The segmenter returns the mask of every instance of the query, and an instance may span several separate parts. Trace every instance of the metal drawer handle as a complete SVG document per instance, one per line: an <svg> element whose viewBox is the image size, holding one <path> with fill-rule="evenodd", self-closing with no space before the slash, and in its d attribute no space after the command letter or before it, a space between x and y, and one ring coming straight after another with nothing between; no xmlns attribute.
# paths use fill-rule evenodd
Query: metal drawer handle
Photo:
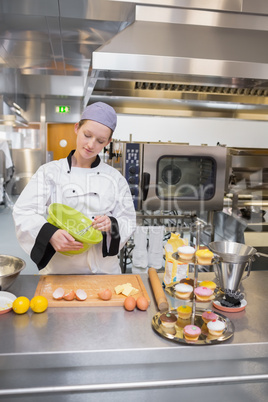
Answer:
<svg viewBox="0 0 268 402"><path fill-rule="evenodd" d="M142 201L145 201L147 199L150 183L150 174L146 172L144 172L142 178L141 189L142 187Z"/></svg>
<svg viewBox="0 0 268 402"><path fill-rule="evenodd" d="M126 390L160 388L166 387L187 386L193 386L219 384L254 382L262 382L268 380L268 374L260 374L256 375L232 376L201 378L181 379L157 381L134 382L128 383L103 384L81 385L59 386L40 387L30 388L6 389L0 389L0 397L3 396L46 394L56 394L74 392L79 393L83 392L110 391L115 391Z"/></svg>

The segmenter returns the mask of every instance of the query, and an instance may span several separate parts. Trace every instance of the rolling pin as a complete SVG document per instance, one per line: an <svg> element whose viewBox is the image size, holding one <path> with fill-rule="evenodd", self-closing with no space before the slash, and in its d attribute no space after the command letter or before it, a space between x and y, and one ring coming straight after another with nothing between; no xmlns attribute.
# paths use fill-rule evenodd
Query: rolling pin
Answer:
<svg viewBox="0 0 268 402"><path fill-rule="evenodd" d="M169 310L169 305L165 294L160 281L157 273L155 269L153 268L149 268L148 271L149 277L153 292L158 308L161 312Z"/></svg>

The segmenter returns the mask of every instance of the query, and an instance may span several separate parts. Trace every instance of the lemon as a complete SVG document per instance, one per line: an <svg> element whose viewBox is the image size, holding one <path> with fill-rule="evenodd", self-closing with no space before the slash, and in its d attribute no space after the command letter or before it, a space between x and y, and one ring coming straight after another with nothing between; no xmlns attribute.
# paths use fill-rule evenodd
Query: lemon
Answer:
<svg viewBox="0 0 268 402"><path fill-rule="evenodd" d="M28 310L30 306L30 301L27 297L21 296L17 298L16 298L13 303L12 307L14 312L18 314L23 314L28 311Z"/></svg>
<svg viewBox="0 0 268 402"><path fill-rule="evenodd" d="M32 298L30 304L31 309L36 313L41 313L45 311L47 309L48 305L48 301L46 297L42 296L36 296Z"/></svg>

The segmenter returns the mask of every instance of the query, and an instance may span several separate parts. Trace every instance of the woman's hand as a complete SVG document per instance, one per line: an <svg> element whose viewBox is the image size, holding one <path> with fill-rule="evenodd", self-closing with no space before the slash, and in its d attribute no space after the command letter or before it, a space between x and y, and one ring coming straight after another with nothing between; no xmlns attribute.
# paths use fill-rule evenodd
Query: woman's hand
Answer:
<svg viewBox="0 0 268 402"><path fill-rule="evenodd" d="M111 229L111 221L109 217L105 215L101 215L103 216L96 216L93 221L92 224L92 226L93 228L103 232L109 232Z"/></svg>
<svg viewBox="0 0 268 402"><path fill-rule="evenodd" d="M54 249L59 252L63 252L73 250L79 250L84 247L82 243L75 240L67 231L60 229L59 228L52 236L50 240L50 242Z"/></svg>

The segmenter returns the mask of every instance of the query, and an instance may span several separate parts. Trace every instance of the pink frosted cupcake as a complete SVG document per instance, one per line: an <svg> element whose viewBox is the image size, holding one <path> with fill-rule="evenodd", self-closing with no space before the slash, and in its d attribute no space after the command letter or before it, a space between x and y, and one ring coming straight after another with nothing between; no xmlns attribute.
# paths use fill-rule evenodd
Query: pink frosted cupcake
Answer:
<svg viewBox="0 0 268 402"><path fill-rule="evenodd" d="M211 321L216 320L218 319L218 315L211 311L205 311L204 313L203 311L202 318L203 320L206 324Z"/></svg>
<svg viewBox="0 0 268 402"><path fill-rule="evenodd" d="M206 287L198 287L194 289L195 297L196 295L196 300L202 302L206 302L214 299L214 294L213 290L210 289Z"/></svg>
<svg viewBox="0 0 268 402"><path fill-rule="evenodd" d="M184 335L185 339L190 341L194 341L198 340L199 337L201 333L201 329L198 326L194 325L186 325L183 330Z"/></svg>

